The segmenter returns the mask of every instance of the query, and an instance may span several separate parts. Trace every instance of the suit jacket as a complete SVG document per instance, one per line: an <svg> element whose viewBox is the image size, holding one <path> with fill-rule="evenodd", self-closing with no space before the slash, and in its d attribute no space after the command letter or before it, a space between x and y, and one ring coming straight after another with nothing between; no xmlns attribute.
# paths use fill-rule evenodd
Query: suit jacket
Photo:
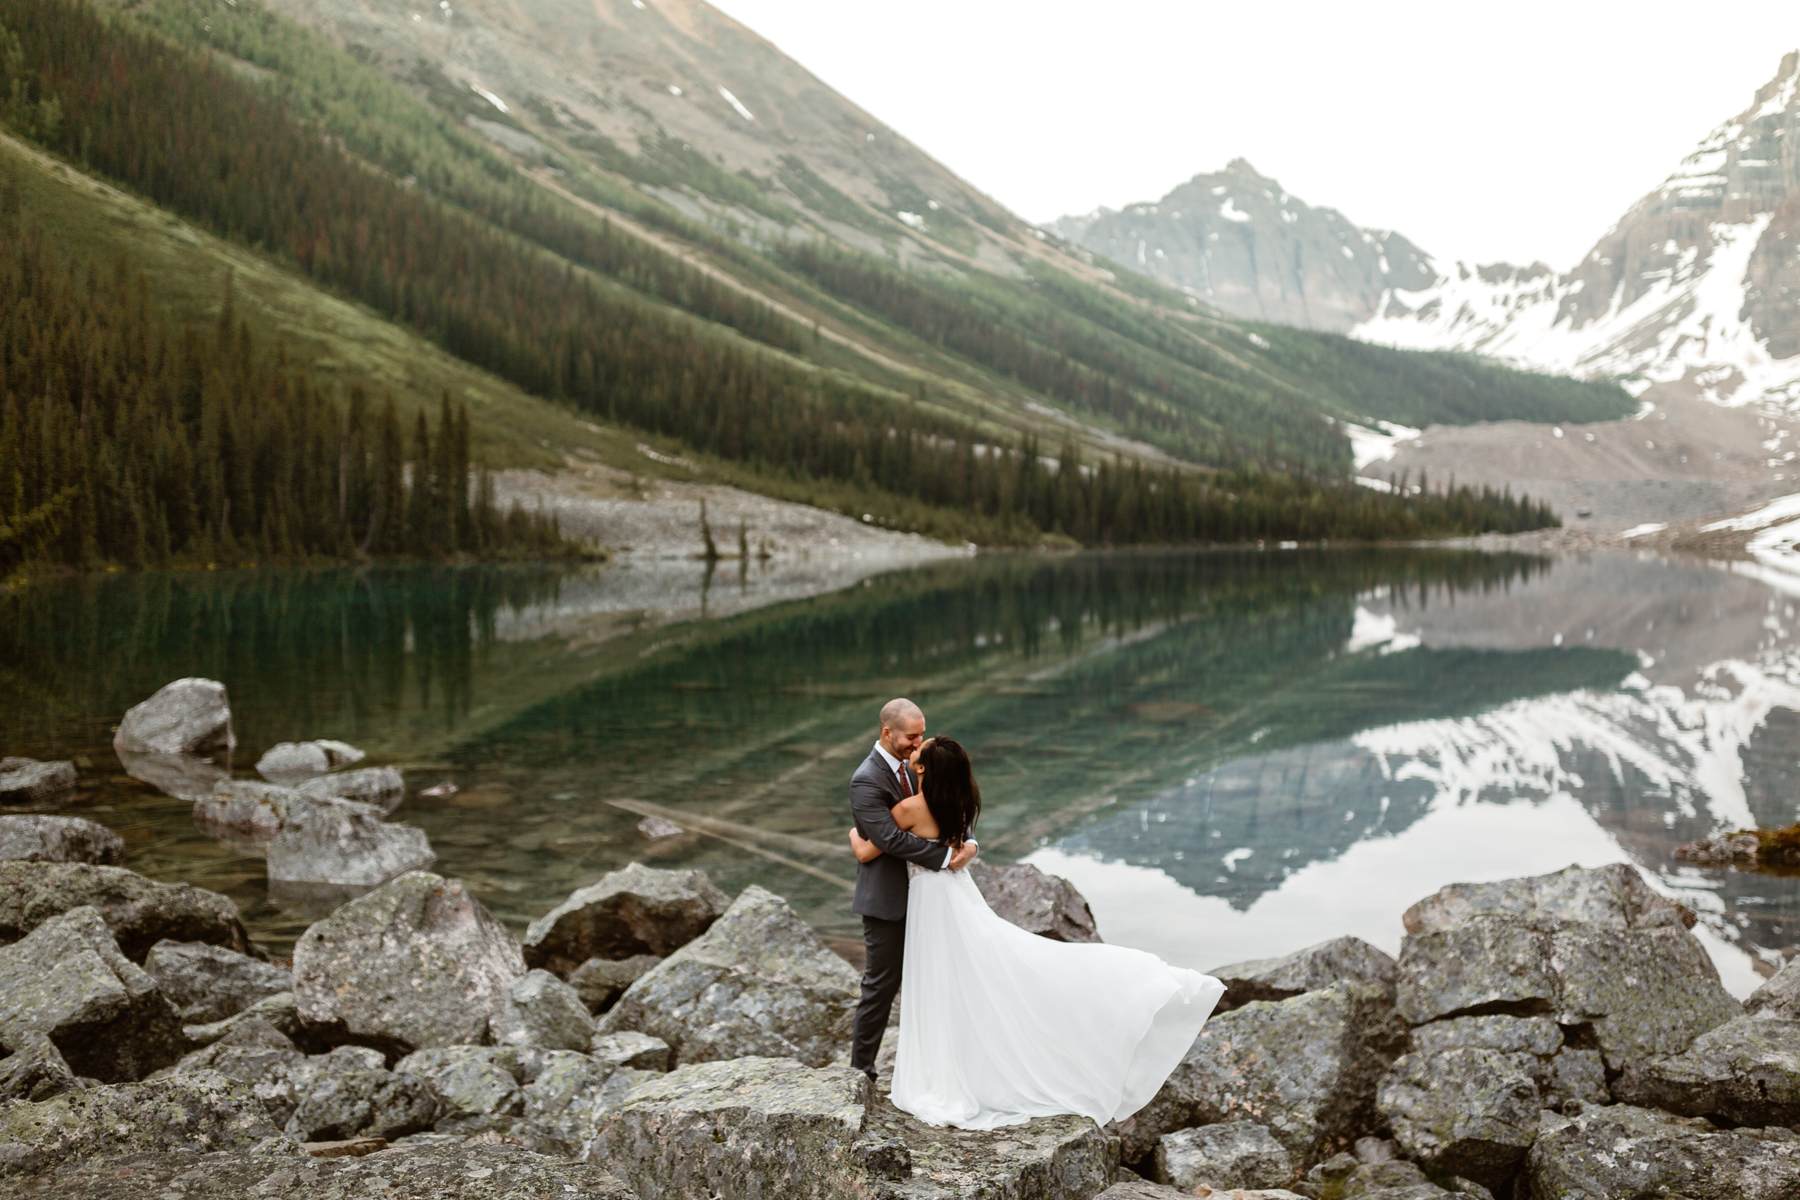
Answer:
<svg viewBox="0 0 1800 1200"><path fill-rule="evenodd" d="M873 749L850 779L849 794L855 824L860 834L881 849L883 854L868 862L859 864L853 899L853 912L886 920L902 920L906 917L909 877L906 862L915 862L928 869L941 869L948 855L944 843L927 840L897 827L889 810L905 796L896 774L890 771L880 753Z"/></svg>

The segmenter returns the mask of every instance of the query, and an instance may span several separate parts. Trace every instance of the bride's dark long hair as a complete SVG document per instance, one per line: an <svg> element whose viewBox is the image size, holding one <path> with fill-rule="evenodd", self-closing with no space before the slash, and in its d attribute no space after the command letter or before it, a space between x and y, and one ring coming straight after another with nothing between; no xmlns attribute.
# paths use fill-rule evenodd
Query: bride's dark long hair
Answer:
<svg viewBox="0 0 1800 1200"><path fill-rule="evenodd" d="M944 737L934 737L924 746L920 754L920 764L923 769L923 788L927 806L940 833L951 847L960 848L969 836L980 814L981 802L979 788L974 778L969 756L957 741Z"/></svg>

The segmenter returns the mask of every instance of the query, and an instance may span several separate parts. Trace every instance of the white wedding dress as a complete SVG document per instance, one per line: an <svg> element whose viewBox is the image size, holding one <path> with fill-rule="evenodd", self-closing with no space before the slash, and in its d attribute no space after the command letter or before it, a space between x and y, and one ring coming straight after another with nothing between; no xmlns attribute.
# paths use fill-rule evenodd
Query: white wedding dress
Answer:
<svg viewBox="0 0 1800 1200"><path fill-rule="evenodd" d="M931 1125L985 1130L1055 1114L1083 1113L1101 1124L1130 1116L1149 1102L1184 1056L1225 990L1218 978L1172 965L1145 951L1096 943L1062 943L1024 931L993 912L966 870L926 870L910 863L898 1044L891 1095L894 1106Z"/></svg>

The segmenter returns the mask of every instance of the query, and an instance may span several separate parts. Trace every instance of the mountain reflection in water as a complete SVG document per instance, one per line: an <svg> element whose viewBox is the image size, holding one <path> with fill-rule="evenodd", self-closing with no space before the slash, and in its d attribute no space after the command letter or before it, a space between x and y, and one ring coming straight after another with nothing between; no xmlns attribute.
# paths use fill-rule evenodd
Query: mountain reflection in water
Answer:
<svg viewBox="0 0 1800 1200"><path fill-rule="evenodd" d="M124 577L34 588L0 597L0 670L18 704L0 715L0 752L81 759L84 787L76 807L124 832L135 868L231 893L258 936L282 946L312 917L269 898L260 860L201 835L182 804L121 776L108 746L111 725L128 705L183 674L224 679L237 715L240 774L274 741L342 737L407 770L412 787L455 781L454 797L410 799L395 816L427 830L445 873L462 876L516 926L626 860L705 867L729 892L755 881L785 895L829 937L854 939L844 782L874 737L874 711L889 695L908 694L974 753L984 792L983 853L996 861L1024 858L1071 877L1090 899L1104 935L1203 968L1352 932L1397 950L1403 907L1445 883L1625 859L1692 906L1729 986L1742 994L1795 947L1800 882L1676 866L1673 846L1721 827L1796 820L1800 658L1788 646L1794 600L1727 571L1611 556L1582 561L1388 549L1348 552L1089 555L956 561L866 578L811 599L795 597L832 581L671 567L572 572L508 568ZM667 814L690 832L652 843L635 830L644 813Z"/></svg>

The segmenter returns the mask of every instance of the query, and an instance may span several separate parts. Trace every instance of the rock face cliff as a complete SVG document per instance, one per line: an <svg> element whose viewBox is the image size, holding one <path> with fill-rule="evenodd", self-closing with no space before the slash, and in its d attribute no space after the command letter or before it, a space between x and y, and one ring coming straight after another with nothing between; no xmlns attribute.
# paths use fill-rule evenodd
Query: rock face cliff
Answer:
<svg viewBox="0 0 1800 1200"><path fill-rule="evenodd" d="M1562 275L1543 265L1439 263L1397 234L1360 229L1334 210L1305 205L1239 160L1217 175L1200 175L1158 202L1056 222L1056 231L1083 247L1173 284L1235 315L1349 332L1362 339L1408 348L1469 350L1556 373L1624 378L1639 387L1679 383L1720 404L1767 401L1800 406L1800 149L1800 53L1789 53L1746 109L1713 129L1661 184L1631 207L1572 270Z"/></svg>

